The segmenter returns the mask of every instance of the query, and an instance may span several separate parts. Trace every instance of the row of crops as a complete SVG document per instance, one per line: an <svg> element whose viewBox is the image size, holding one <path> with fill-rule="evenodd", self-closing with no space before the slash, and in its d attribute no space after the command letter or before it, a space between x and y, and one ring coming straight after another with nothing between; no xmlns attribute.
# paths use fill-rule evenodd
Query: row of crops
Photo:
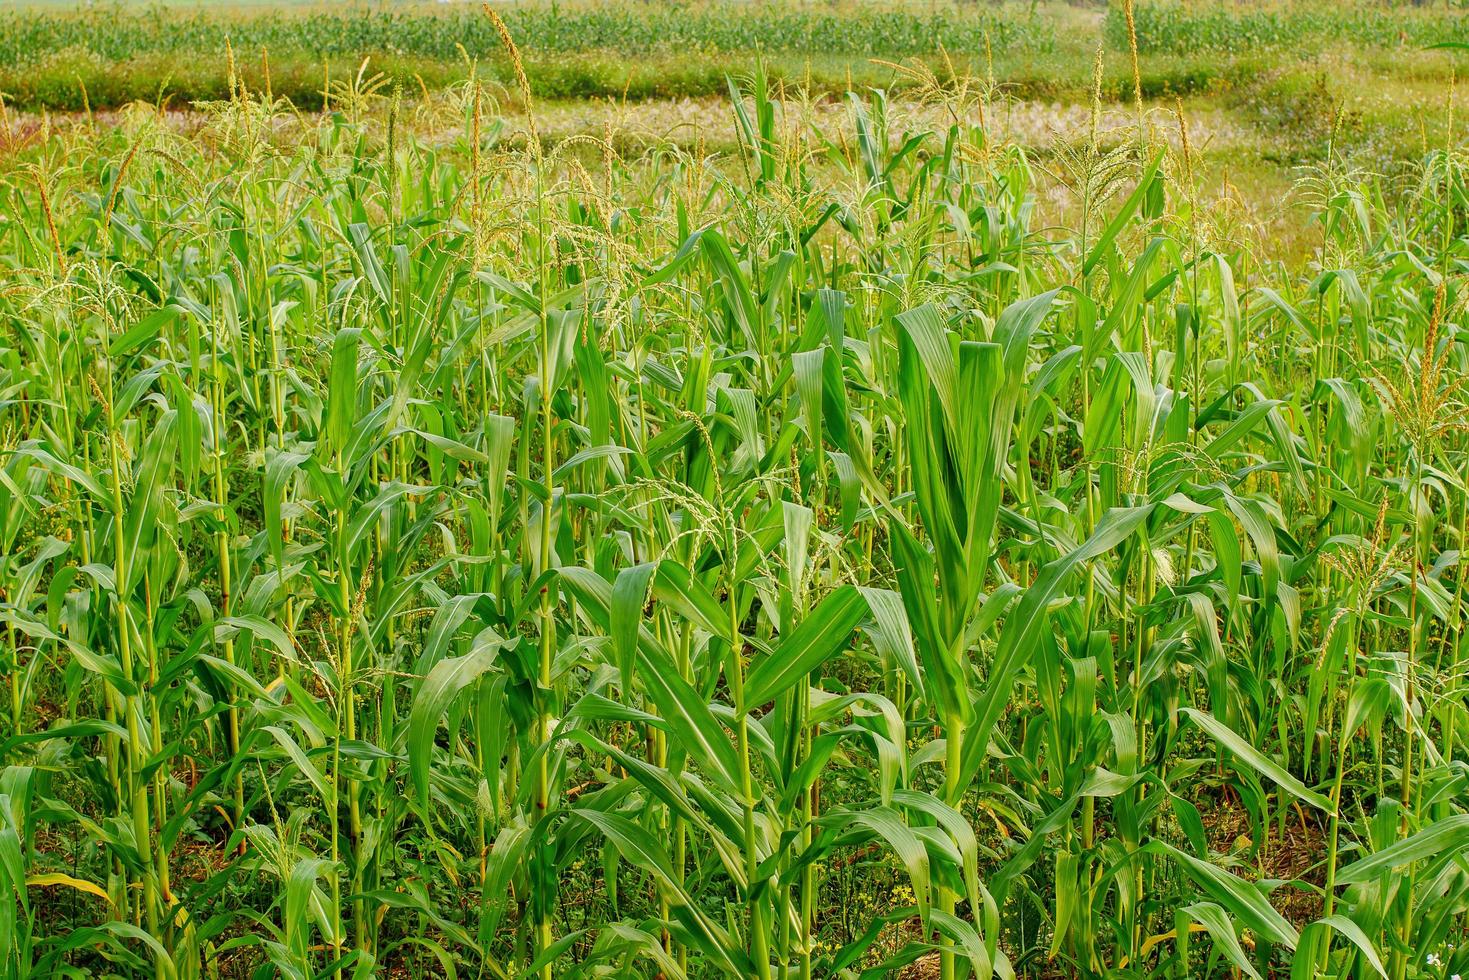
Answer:
<svg viewBox="0 0 1469 980"><path fill-rule="evenodd" d="M1027 15L1023 7L923 5L832 7L733 2L691 6L632 3L606 5L506 5L503 17L516 37L538 53L562 53L609 49L627 52L799 51L866 56L900 56L931 53L941 44L955 51L983 51L986 41L1009 48L1049 50L1056 41L1048 19ZM0 15L0 64L24 63L76 48L115 61L152 53L223 52L227 38L240 51L306 52L317 58L387 52L458 61L465 51L471 56L500 56L500 40L476 3L443 8L362 6L334 10L242 12L226 17L203 10L156 8L142 15L130 10L99 25L97 13L15 11Z"/></svg>
<svg viewBox="0 0 1469 980"><path fill-rule="evenodd" d="M515 36L540 55L595 51L703 53L765 51L872 57L930 56L939 48L970 57L989 48L1035 55L1066 47L1077 18L1058 15L1055 8L1021 4L785 4L725 2L693 5L539 3L506 5L502 15ZM111 62L164 53L216 57L230 42L239 51L308 56L318 60L377 53L413 56L456 62L463 57L499 57L499 39L476 4L431 8L375 4L323 10L241 10L224 15L200 9L93 7L82 10L0 12L0 66L40 63L61 53L82 53ZM1434 5L1423 8L1362 3L1198 4L1151 0L1137 4L1133 16L1139 48L1143 53L1252 52L1264 48L1309 48L1337 42L1391 48L1469 39L1465 19L1455 10ZM1117 50L1127 49L1126 14L1120 1L1106 9L1107 37Z"/></svg>
<svg viewBox="0 0 1469 980"><path fill-rule="evenodd" d="M1462 10L1450 5L1282 3L1248 4L1201 4L1166 2L1145 2L1135 5L1134 24L1140 50L1147 52L1187 53L1205 51L1248 53L1266 49L1308 51L1335 44L1352 44L1367 47L1403 48L1407 59L1413 50L1450 41L1469 42L1469 21ZM1126 16L1120 3L1108 10L1107 33L1113 44L1125 47L1127 40Z"/></svg>

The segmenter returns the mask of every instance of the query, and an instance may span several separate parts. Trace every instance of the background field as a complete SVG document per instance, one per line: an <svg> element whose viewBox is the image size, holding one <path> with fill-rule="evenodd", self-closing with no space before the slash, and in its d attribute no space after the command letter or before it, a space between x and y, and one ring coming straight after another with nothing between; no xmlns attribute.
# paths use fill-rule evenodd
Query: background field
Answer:
<svg viewBox="0 0 1469 980"><path fill-rule="evenodd" d="M1098 43L1106 54L1101 91L1105 102L1125 105L1132 96L1132 66L1122 9L1049 3L949 4L572 4L504 6L512 35L520 39L530 87L558 139L601 128L609 114L626 123L624 137L728 149L734 135L722 106L729 76L747 76L758 57L771 81L792 97L838 96L850 86L884 88L900 100L921 83L902 66L923 65L940 77L982 79L1032 124L1010 135L1044 155L1051 135L1087 110ZM1451 82L1462 55L1423 49L1431 43L1469 40L1469 20L1452 7L1449 6L1144 4L1136 13L1139 79L1144 99L1167 110L1178 97L1204 128L1197 141L1201 168L1267 205L1291 184L1296 166L1320 160L1330 145L1366 168L1389 174L1421 157L1424 146L1444 136ZM0 13L0 89L12 111L101 112L139 99L186 111L194 103L228 98L231 70L245 88L282 98L301 111L321 108L324 92L368 80L377 91L438 92L474 77L496 83L493 100L511 116L520 98L500 41L476 4L315 4L34 5Z"/></svg>
<svg viewBox="0 0 1469 980"><path fill-rule="evenodd" d="M568 5L508 5L504 10L511 31L523 41L533 91L540 97L696 95L721 92L723 74L763 51L774 77L833 91L844 88L848 71L864 83L892 84L900 79L871 60L918 58L968 74L989 73L1021 95L1087 97L1098 27L1114 53L1128 50L1120 11L1055 4L870 4ZM340 76L355 71L364 57L406 88L463 78L472 59L505 82L508 68L494 33L474 4L401 4L255 7L231 6L90 7L77 12L13 11L0 22L0 86L22 107L80 108L83 82L94 108L170 92L177 102L220 97L227 85L226 39L233 43L240 73L254 88L266 85L261 50L269 52L272 89L302 107L319 105L324 64ZM1369 71L1412 79L1447 78L1447 61L1420 51L1428 43L1469 39L1469 28L1455 9L1363 6L1212 7L1163 4L1143 6L1136 21L1145 96L1226 91L1287 74L1329 69L1333 60L1369 55ZM1130 68L1118 60L1108 66L1106 91L1120 97L1130 82Z"/></svg>

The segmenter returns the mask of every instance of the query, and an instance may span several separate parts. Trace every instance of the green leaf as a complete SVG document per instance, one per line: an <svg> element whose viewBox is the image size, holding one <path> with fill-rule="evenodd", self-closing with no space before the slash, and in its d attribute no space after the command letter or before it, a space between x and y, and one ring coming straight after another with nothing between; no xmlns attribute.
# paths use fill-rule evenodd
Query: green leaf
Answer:
<svg viewBox="0 0 1469 980"><path fill-rule="evenodd" d="M1446 851L1452 854L1461 854L1469 849L1469 814L1458 814L1437 821L1416 833L1346 867L1339 872L1336 879L1337 884L1342 886L1365 882L1404 866L1435 857Z"/></svg>
<svg viewBox="0 0 1469 980"><path fill-rule="evenodd" d="M1198 859L1162 841L1155 841L1145 846L1144 850L1169 855L1198 887L1237 921L1256 932L1262 938L1292 950L1296 948L1299 937L1288 921L1275 910L1257 887L1208 862Z"/></svg>
<svg viewBox="0 0 1469 980"><path fill-rule="evenodd" d="M467 687L492 668L503 647L503 642L490 641L479 644L464 656L443 660L433 666L415 694L409 719L408 752L410 773L418 799L425 807L430 803L428 794L433 745L439 723L456 697Z"/></svg>
<svg viewBox="0 0 1469 980"><path fill-rule="evenodd" d="M770 701L844 648L848 638L867 611L867 603L855 587L844 585L828 594L772 652L751 670L746 680L745 691L747 704L758 705Z"/></svg>
<svg viewBox="0 0 1469 980"><path fill-rule="evenodd" d="M642 827L621 815L583 808L572 811L576 816L592 825L617 847L619 853L633 865L651 874L662 892L683 911L685 919L694 925L705 952L710 954L717 966L734 976L753 976L748 959L732 941L729 935L709 918L675 878L667 853L658 840Z"/></svg>
<svg viewBox="0 0 1469 980"><path fill-rule="evenodd" d="M1179 709L1209 735L1241 760L1300 800L1328 813L1332 810L1330 799L1324 795L1310 790L1299 780L1252 745L1248 741L1205 711L1186 707Z"/></svg>
<svg viewBox="0 0 1469 980"><path fill-rule="evenodd" d="M1182 911L1206 929L1214 940L1216 946L1236 968L1255 980L1263 980L1246 955L1240 943L1232 920L1219 905L1211 902L1189 904Z"/></svg>
<svg viewBox="0 0 1469 980"><path fill-rule="evenodd" d="M358 391L357 366L361 331L354 328L345 328L337 332L334 339L327 388L327 409L323 427L327 449L334 455L339 456L344 452L351 438L353 425L356 419L356 407Z"/></svg>
<svg viewBox="0 0 1469 980"><path fill-rule="evenodd" d="M1153 512L1155 504L1129 508L1114 508L1103 515L1091 537L1067 555L1045 566L1006 618L990 669L987 683L976 703L976 721L970 729L963 750L963 781L970 781L978 771L996 723L1007 705L1016 676L1033 654L1049 625L1048 610L1069 575L1079 566L1115 548L1134 533Z"/></svg>
<svg viewBox="0 0 1469 980"><path fill-rule="evenodd" d="M1383 980L1387 980L1388 975L1377 949L1359 925L1343 915L1335 914L1311 923L1303 930L1301 942L1296 958L1292 965L1292 978L1314 978L1319 965L1315 960L1316 946L1314 940L1319 933L1324 942L1326 930L1334 930L1349 940L1360 952L1365 960Z"/></svg>

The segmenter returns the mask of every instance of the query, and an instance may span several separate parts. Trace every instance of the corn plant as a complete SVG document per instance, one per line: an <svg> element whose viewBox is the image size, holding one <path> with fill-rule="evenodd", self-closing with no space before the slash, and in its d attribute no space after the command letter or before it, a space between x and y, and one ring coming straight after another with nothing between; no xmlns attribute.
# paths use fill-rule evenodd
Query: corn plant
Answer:
<svg viewBox="0 0 1469 980"><path fill-rule="evenodd" d="M1469 732L1463 548L1469 498L1463 146L1439 146L1399 181L1363 173L1333 155L1301 177L1295 204L1321 233L1309 262L1285 262L1246 230L1214 225L1183 114L1171 145L1147 105L1119 132L1102 127L1100 66L1091 125L1038 163L984 123L996 88L913 69L949 123L916 131L885 91L850 92L839 115L816 116L758 66L727 83L736 142L728 154L628 150L616 134L545 140L511 25L489 20L519 92L509 119L475 75L450 95L457 136L438 138L439 109L369 77L323 82L330 111L306 116L236 75L186 139L157 114L59 128L0 162L0 621L0 959L6 975L723 977L1450 977L1469 971ZM1081 211L1048 215L1041 186L1070 187Z"/></svg>

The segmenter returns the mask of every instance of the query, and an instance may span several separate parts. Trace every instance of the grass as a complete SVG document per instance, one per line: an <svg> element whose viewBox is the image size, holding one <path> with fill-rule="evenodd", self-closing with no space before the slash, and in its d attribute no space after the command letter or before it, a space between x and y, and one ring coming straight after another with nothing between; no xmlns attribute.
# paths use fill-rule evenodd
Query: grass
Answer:
<svg viewBox="0 0 1469 980"><path fill-rule="evenodd" d="M1104 51L1083 107L1042 112L977 72L904 59L899 90L829 94L782 84L749 61L676 139L664 105L546 103L505 25L488 20L508 70L411 90L343 75L315 114L227 71L224 91L185 114L146 104L58 121L7 114L0 131L0 565L0 960L7 975L651 977L1336 977L1444 980L1469 972L1469 674L1462 550L1469 517L1466 150L1447 98L1393 121L1392 100L1450 93L1408 75L1378 103L1341 98L1393 66L1364 60L1320 79L1292 60L1263 87L1146 101L1127 54ZM1270 126L1282 159L1270 165L1248 113Z"/></svg>

